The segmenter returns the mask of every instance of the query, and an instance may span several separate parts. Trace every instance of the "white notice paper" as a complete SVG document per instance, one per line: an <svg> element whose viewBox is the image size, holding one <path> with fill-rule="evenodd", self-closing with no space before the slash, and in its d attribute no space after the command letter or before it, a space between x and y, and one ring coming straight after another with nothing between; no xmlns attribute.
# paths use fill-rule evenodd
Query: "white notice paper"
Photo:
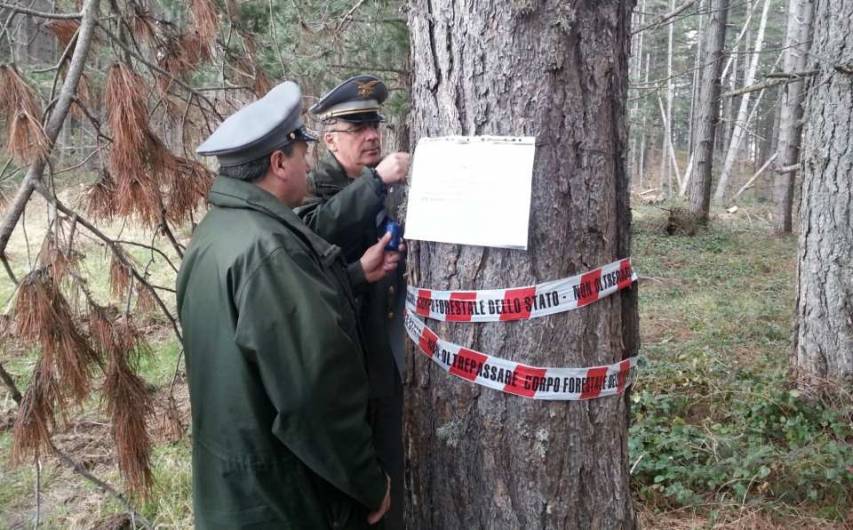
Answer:
<svg viewBox="0 0 853 530"><path fill-rule="evenodd" d="M408 200L405 238L410 239L459 244L522 249L527 249L532 173L535 151L535 137L497 137L493 136L422 138L418 143L414 157Z"/></svg>

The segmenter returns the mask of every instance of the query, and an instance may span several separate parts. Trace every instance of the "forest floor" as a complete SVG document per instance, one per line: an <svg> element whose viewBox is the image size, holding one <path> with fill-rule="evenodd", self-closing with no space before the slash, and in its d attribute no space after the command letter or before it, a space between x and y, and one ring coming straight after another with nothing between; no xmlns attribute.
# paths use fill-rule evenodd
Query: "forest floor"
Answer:
<svg viewBox="0 0 853 530"><path fill-rule="evenodd" d="M750 529L853 529L853 432L850 402L815 402L807 400L786 383L795 292L795 238L771 237L766 207L751 204L732 214L718 212L710 226L692 237L665 235L667 211L654 205L634 207L633 260L639 272L643 370L632 392L630 462L637 509L642 528L676 530L692 528ZM11 466L8 459L16 406L6 388L0 388L0 530L32 528L37 511L42 528L101 529L133 528L117 502L49 456L39 465ZM188 424L187 392L180 368L179 348L168 322L151 312L140 319L153 351L138 367L148 383L155 411L150 420L155 444L153 459L155 486L149 501L134 501L141 513L157 528L192 528L189 435L177 433L174 420L167 419L169 395L175 393L182 425ZM99 477L118 487L121 483L111 445L110 429L100 399L94 398L69 416L69 422L54 435L56 445ZM26 271L47 227L44 205L31 205L27 217L28 252L22 229L17 231L8 252L17 271ZM80 266L96 296L108 299L109 255L95 242L86 242L90 256ZM23 391L38 354L11 339L4 344L0 360ZM147 243L152 235L132 226L112 226L109 233ZM152 266L153 277L163 285L173 283L173 274L161 263ZM0 281L0 301L5 309L14 289L5 276ZM143 264L149 256L142 250L133 256Z"/></svg>

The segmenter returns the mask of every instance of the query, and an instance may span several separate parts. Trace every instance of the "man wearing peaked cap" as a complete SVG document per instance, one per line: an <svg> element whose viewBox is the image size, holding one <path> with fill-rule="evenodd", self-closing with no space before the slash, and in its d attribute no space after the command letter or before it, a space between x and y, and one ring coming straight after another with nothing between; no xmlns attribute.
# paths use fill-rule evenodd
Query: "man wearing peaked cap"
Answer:
<svg viewBox="0 0 853 530"><path fill-rule="evenodd" d="M340 250L310 231L290 209L302 202L307 188L307 147L315 138L302 124L299 86L287 81L226 119L198 149L198 154L217 157L221 169L208 198L212 206L194 232L177 278L177 302L181 322L192 413L194 519L200 530L367 528L381 519L390 505L389 480L377 456L367 415L368 386L364 350L352 289L379 280L398 265L399 254L384 251L387 236L347 265Z"/></svg>
<svg viewBox="0 0 853 530"><path fill-rule="evenodd" d="M311 175L312 196L296 211L313 230L327 240L341 247L348 259L354 259L372 245L383 231L388 215L385 208L386 189L405 180L410 161L408 153L393 153L382 159L379 125L385 120L379 111L388 94L385 84L375 76L359 75L344 81L324 95L309 111L323 123L323 140L328 149ZM402 499L403 466L402 427L403 316L405 288L402 266L383 279L356 292L361 326L364 330L370 393L369 407L375 442L383 467L391 476L392 499ZM396 530L402 528L402 503L394 501L386 520L386 528Z"/></svg>

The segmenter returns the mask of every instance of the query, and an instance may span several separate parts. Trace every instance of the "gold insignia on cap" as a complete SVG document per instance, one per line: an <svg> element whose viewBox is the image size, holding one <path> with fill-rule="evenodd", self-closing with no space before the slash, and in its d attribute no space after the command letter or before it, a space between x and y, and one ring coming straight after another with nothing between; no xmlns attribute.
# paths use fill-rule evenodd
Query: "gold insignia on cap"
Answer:
<svg viewBox="0 0 853 530"><path fill-rule="evenodd" d="M371 96L376 86L380 81L378 80L371 80L366 82L357 82L357 88L359 97L366 98Z"/></svg>

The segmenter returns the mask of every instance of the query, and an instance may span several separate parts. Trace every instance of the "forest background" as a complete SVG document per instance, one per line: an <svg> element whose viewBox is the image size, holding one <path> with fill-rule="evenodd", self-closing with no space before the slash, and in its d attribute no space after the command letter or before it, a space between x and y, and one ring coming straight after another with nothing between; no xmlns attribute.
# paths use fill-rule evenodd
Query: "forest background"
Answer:
<svg viewBox="0 0 853 530"><path fill-rule="evenodd" d="M0 155L0 203L7 218L36 161L43 160L41 181L9 235L0 290L4 387L0 390L0 528L70 528L191 527L188 408L178 328L174 319L174 274L194 223L203 215L203 196L213 174L194 156L194 147L227 115L284 78L300 82L307 105L347 76L367 72L382 76L390 90L383 133L386 149L408 149L410 58L406 3L395 1L276 0L104 1L92 8L92 2L31 0L0 3L0 101L5 149ZM710 61L703 43L717 4L711 1L638 0L633 13L628 105L634 265L640 272L641 353L647 361L631 393L630 468L635 503L645 528L846 528L850 524L853 463L850 388L807 396L789 375L798 241L795 237L802 183L798 164L780 164L779 137L787 130L782 105L784 87L798 81L809 96L808 56L793 77L784 53L809 39L790 40L790 18L804 19L797 0L745 0L724 2L727 18L712 166L710 222L705 224L688 199L698 171L697 146L702 70ZM45 379L45 356L92 350L74 330L84 324L106 357L97 362L76 359L66 367L73 388L54 390L55 408L32 398ZM59 340L22 327L17 310L25 284L53 305L51 316L63 331ZM78 85L64 96L64 83L75 74L71 54L90 38ZM780 187L791 177L791 201L780 200ZM91 27L74 13L95 8ZM22 426L22 411L41 419ZM69 115L52 129L51 119L67 111Z"/></svg>

